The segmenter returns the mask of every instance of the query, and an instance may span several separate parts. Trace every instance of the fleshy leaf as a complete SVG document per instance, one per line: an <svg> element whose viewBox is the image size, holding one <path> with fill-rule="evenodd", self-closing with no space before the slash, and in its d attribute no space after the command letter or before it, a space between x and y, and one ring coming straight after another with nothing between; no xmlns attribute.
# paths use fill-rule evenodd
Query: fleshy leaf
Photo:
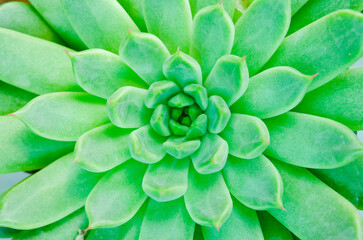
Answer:
<svg viewBox="0 0 363 240"><path fill-rule="evenodd" d="M220 229L216 229L209 227L202 227L203 235L205 240L216 240L214 239L222 240L241 239L245 239L264 240L256 212L244 206L233 198L233 208L230 216Z"/></svg>
<svg viewBox="0 0 363 240"><path fill-rule="evenodd" d="M142 182L142 187L145 193L152 198L157 201L161 202L170 201L178 198L184 195L187 189L188 173L190 159L177 159L171 156L167 155L162 160L154 164L149 165Z"/></svg>
<svg viewBox="0 0 363 240"><path fill-rule="evenodd" d="M270 142L269 132L265 124L259 119L255 117L247 115L237 114L233 113L226 127L223 131L220 136L228 143L229 149L229 154L237 157L246 159L250 159L254 158L258 156L266 149Z"/></svg>
<svg viewBox="0 0 363 240"><path fill-rule="evenodd" d="M150 119L152 115L152 111L144 105L144 100L147 95L147 90L135 87L123 87L118 90L108 99L107 104L107 109L108 115L112 123L121 128L136 128L141 127L149 123Z"/></svg>
<svg viewBox="0 0 363 240"><path fill-rule="evenodd" d="M164 81L159 81L155 82L149 87L148 92L145 98L145 105L149 108L154 108L159 104L163 103L167 103L169 99L175 95L180 92L180 88L174 82L166 80L162 80Z"/></svg>
<svg viewBox="0 0 363 240"><path fill-rule="evenodd" d="M208 174L217 172L221 170L225 165L227 159L228 153L228 146L227 142L217 135L215 134L211 134L207 133L201 140L201 144L198 150L193 154L191 156L192 161L195 168L200 174Z"/></svg>
<svg viewBox="0 0 363 240"><path fill-rule="evenodd" d="M89 172L72 163L72 153L61 158L35 174L25 180L9 191L0 203L0 226L27 230L41 227L57 221L82 207L85 203L87 197L102 175Z"/></svg>
<svg viewBox="0 0 363 240"><path fill-rule="evenodd" d="M202 75L201 68L199 64L195 59L184 53L178 50L177 52L166 59L163 65L163 72L167 79L171 80L178 84L179 86L184 87L190 84L202 84Z"/></svg>
<svg viewBox="0 0 363 240"><path fill-rule="evenodd" d="M203 79L206 79L218 59L222 56L230 53L232 48L234 37L234 26L232 21L223 7L221 3L217 5L206 7L199 11L194 18L192 39L191 56L193 57L201 64Z"/></svg>
<svg viewBox="0 0 363 240"><path fill-rule="evenodd" d="M126 11L133 20L138 27L142 32L147 32L147 30L145 20L143 14L142 4L142 0L117 0Z"/></svg>
<svg viewBox="0 0 363 240"><path fill-rule="evenodd" d="M5 82L36 94L43 94L58 91L78 91L82 89L77 84L73 75L71 62L65 51L67 48L48 41L6 29L0 28L0 42L3 44L0 52L0 59L4 59L0 63L0 79Z"/></svg>
<svg viewBox="0 0 363 240"><path fill-rule="evenodd" d="M0 238L11 238L13 237L20 232L20 230L12 229L13 228L0 227Z"/></svg>
<svg viewBox="0 0 363 240"><path fill-rule="evenodd" d="M170 56L169 52L163 43L155 36L149 33L145 33L129 32L124 40L120 45L119 54L124 61L147 83L150 85L154 82L160 81L164 78L163 73L163 64L166 59Z"/></svg>
<svg viewBox="0 0 363 240"><path fill-rule="evenodd" d="M183 138L169 138L163 145L163 149L169 154L174 157L178 159L182 159L187 157L194 153L199 148L201 143L200 140L193 140L187 141Z"/></svg>
<svg viewBox="0 0 363 240"><path fill-rule="evenodd" d="M131 158L128 145L129 139L129 135L132 130L130 129L122 129L117 127L112 124L108 124L96 128L87 132L80 137L77 141L75 149L74 162L80 165L86 170L94 172L102 172L107 171Z"/></svg>
<svg viewBox="0 0 363 240"><path fill-rule="evenodd" d="M21 2L8 2L10 3L0 5L0 27L9 29L29 35L40 38L60 44L64 44L63 40L59 37L39 15L33 7L29 4Z"/></svg>
<svg viewBox="0 0 363 240"><path fill-rule="evenodd" d="M24 125L21 121L14 117L8 116L0 116L0 130L1 134L0 141L0 154L1 158L0 165L0 172L1 174L14 172L35 170L43 168L55 160L68 153L71 152L74 147L74 142L60 142L43 138L35 134Z"/></svg>
<svg viewBox="0 0 363 240"><path fill-rule="evenodd" d="M139 240L149 240L170 239L177 240L192 239L193 237L195 223L193 221L190 217L186 209L182 198L173 201L167 202L159 202L152 200L149 201L145 215L142 225Z"/></svg>
<svg viewBox="0 0 363 240"><path fill-rule="evenodd" d="M261 155L257 158L246 160L247 159L242 159L229 155L226 165L223 170L223 175L229 190L233 196L237 198L242 203L248 207L257 210L263 210L271 208L283 208L282 203L282 191L283 189L281 176L274 166L265 156Z"/></svg>
<svg viewBox="0 0 363 240"><path fill-rule="evenodd" d="M112 52L117 53L121 42L126 36L128 29L138 32L138 28L119 3L114 0L79 0L75 1L71 0L60 0L67 17L83 42L90 48L101 48Z"/></svg>
<svg viewBox="0 0 363 240"><path fill-rule="evenodd" d="M262 119L277 116L290 110L298 104L302 99L307 91L308 87L314 76L307 76L290 67L276 67L265 71L251 78L249 84L247 91L243 95L231 108L231 112L252 115Z"/></svg>
<svg viewBox="0 0 363 240"><path fill-rule="evenodd" d="M189 85L188 85L183 89L185 93L193 97L195 101L202 110L205 111L208 106L208 98L207 91L202 85L196 84L191 84Z"/></svg>
<svg viewBox="0 0 363 240"><path fill-rule="evenodd" d="M168 104L170 107L183 108L194 104L194 99L191 97L183 93L179 93L173 97L168 101Z"/></svg>
<svg viewBox="0 0 363 240"><path fill-rule="evenodd" d="M231 214L233 205L232 200L227 187L220 172L204 175L197 173L191 166L188 177L188 188L186 193L184 196L186 207L192 219L197 223L204 226L214 227L218 230Z"/></svg>
<svg viewBox="0 0 363 240"><path fill-rule="evenodd" d="M363 83L362 79L363 73L363 68L354 69L348 70L344 72L336 78L318 89L312 91L305 96L303 100L294 110L295 111L325 117L339 122L347 126L353 130L363 130L363 106L362 102L363 96Z"/></svg>
<svg viewBox="0 0 363 240"><path fill-rule="evenodd" d="M171 133L169 128L170 112L169 107L163 104L159 104L153 112L150 122L151 127L153 128L155 132L162 136L169 136Z"/></svg>
<svg viewBox="0 0 363 240"><path fill-rule="evenodd" d="M363 154L363 146L353 132L345 126L329 119L304 114L290 112L274 118L264 120L267 126L271 137L271 145L266 149L265 154L291 164L303 167L312 168L322 168L326 169L340 167L358 158L362 158Z"/></svg>
<svg viewBox="0 0 363 240"><path fill-rule="evenodd" d="M197 14L198 11L208 6L215 5L221 2L220 0L189 0L193 16ZM237 0L223 0L223 6L231 17L232 17L235 10Z"/></svg>
<svg viewBox="0 0 363 240"><path fill-rule="evenodd" d="M247 56L248 68L251 75L255 75L271 57L283 40L288 30L291 16L290 0L254 0L252 4L238 21L235 26L235 38L232 53L239 56Z"/></svg>
<svg viewBox="0 0 363 240"><path fill-rule="evenodd" d="M264 68L270 68L276 66L289 66L297 69L305 74L319 74L312 82L309 87L309 91L315 89L330 81L349 67L363 56L363 34L361 34L363 27L363 14L349 10L341 10L330 14L320 19L291 35L286 38L269 61Z"/></svg>
<svg viewBox="0 0 363 240"><path fill-rule="evenodd" d="M84 133L109 121L106 110L105 100L98 98L87 93L80 93L63 92L59 93L52 93L36 97L20 110L13 114L21 120L33 131L38 135L50 139L64 141L75 141Z"/></svg>
<svg viewBox="0 0 363 240"><path fill-rule="evenodd" d="M99 97L106 98L110 97L115 91L124 86L132 86L142 88L148 88L147 84L129 67L123 62L119 56L107 51L100 49L91 49L93 50L88 50L78 53L69 53L73 66L73 70L78 84L85 90L91 94Z"/></svg>
<svg viewBox="0 0 363 240"><path fill-rule="evenodd" d="M318 177L321 180L331 187L341 195L343 196L359 209L362 210L363 208L363 179L362 175L363 171L363 158L354 161L344 166L339 168L329 169L311 169L312 173Z"/></svg>
<svg viewBox="0 0 363 240"><path fill-rule="evenodd" d="M323 183L306 170L302 168L297 167L276 161L272 161L280 173L283 180L284 189L283 200L285 211L276 209L267 211L274 217L296 235L299 239L335 239L344 240L359 239L361 232L360 224L361 218L356 208L341 196Z"/></svg>
<svg viewBox="0 0 363 240"><path fill-rule="evenodd" d="M173 119L170 119L169 122L169 124L171 131L174 135L181 136L186 135L189 130L189 127L181 124Z"/></svg>
<svg viewBox="0 0 363 240"><path fill-rule="evenodd" d="M172 52L176 51L179 46L182 51L189 52L192 24L192 17L190 8L188 0L142 0L143 10L145 20L148 31L153 34L160 38L162 41L168 48Z"/></svg>
<svg viewBox="0 0 363 240"><path fill-rule="evenodd" d="M195 121L203 111L195 104L193 104L193 105L189 107L187 112L192 121Z"/></svg>
<svg viewBox="0 0 363 240"><path fill-rule="evenodd" d="M131 156L136 160L145 163L155 163L159 161L164 157L166 153L163 149L163 144L165 141L165 139L156 133L149 125L140 128L134 131L130 134L129 141L129 145Z"/></svg>
<svg viewBox="0 0 363 240"><path fill-rule="evenodd" d="M97 184L89 195L86 202L86 212L90 223L88 228L115 227L124 224L132 218L143 204L147 197L142 188L142 179L146 169L146 165L132 160L130 160L115 168L108 172Z"/></svg>
<svg viewBox="0 0 363 240"><path fill-rule="evenodd" d="M209 98L207 111L205 112L208 118L208 128L209 132L214 133L219 133L225 129L231 116L231 113L229 108L225 101L219 96L214 95Z"/></svg>
<svg viewBox="0 0 363 240"><path fill-rule="evenodd" d="M203 114L200 114L192 123L186 135L187 140L188 139L191 139L204 136L206 134L207 130L208 119L207 115Z"/></svg>
<svg viewBox="0 0 363 240"><path fill-rule="evenodd" d="M292 16L307 3L310 0L291 0L291 16Z"/></svg>
<svg viewBox="0 0 363 240"><path fill-rule="evenodd" d="M274 218L268 213L263 211L258 211L258 215L263 233L264 239L267 240L274 240L278 239L285 240L292 240L294 239L291 234L289 230L284 227L281 223Z"/></svg>

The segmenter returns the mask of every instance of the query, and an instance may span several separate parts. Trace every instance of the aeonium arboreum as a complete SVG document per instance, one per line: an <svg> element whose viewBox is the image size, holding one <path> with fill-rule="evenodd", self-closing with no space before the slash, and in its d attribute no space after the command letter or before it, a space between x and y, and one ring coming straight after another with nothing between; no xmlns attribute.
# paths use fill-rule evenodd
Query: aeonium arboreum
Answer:
<svg viewBox="0 0 363 240"><path fill-rule="evenodd" d="M363 55L363 1L342 0L329 4L322 0L257 0L253 1L151 0L30 0L31 4L12 2L0 6L0 107L0 173L40 170L0 195L0 236L16 239L222 239L304 239L362 239L362 220L357 209L363 209L363 148L353 131L363 130L363 68L346 70Z"/></svg>

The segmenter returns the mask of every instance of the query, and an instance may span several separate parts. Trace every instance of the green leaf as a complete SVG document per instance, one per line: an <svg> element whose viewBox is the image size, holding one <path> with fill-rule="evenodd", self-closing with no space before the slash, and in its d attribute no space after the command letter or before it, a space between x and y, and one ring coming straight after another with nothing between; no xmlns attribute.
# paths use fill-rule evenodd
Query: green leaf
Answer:
<svg viewBox="0 0 363 240"><path fill-rule="evenodd" d="M228 145L226 141L217 135L208 133L201 139L201 144L198 150L193 154L191 156L192 161L195 168L200 174L209 174L217 172L221 170L225 166L228 154Z"/></svg>
<svg viewBox="0 0 363 240"><path fill-rule="evenodd" d="M0 226L25 230L32 229L44 226L59 220L70 214L83 206L88 195L99 179L102 175L89 172L72 163L73 158L71 153L61 158L35 174L25 180L8 192L0 202Z"/></svg>
<svg viewBox="0 0 363 240"><path fill-rule="evenodd" d="M178 159L182 159L187 157L194 153L196 151L197 151L201 144L200 140L192 140L188 141L183 138L170 138L165 142L163 144L163 149L170 155Z"/></svg>
<svg viewBox="0 0 363 240"><path fill-rule="evenodd" d="M36 96L38 96L32 93L13 86L1 81L0 82L0 100L1 104L0 109L0 115L4 115L15 112L16 111L22 107L28 102Z"/></svg>
<svg viewBox="0 0 363 240"><path fill-rule="evenodd" d="M171 52L176 51L179 46L182 51L189 52L191 34L192 24L192 17L190 8L188 0L142 0L143 11L146 24L149 33L153 34L160 38L162 42L166 45Z"/></svg>
<svg viewBox="0 0 363 240"><path fill-rule="evenodd" d="M19 230L3 227L0 227L0 238L10 238L14 236L18 233L19 233Z"/></svg>
<svg viewBox="0 0 363 240"><path fill-rule="evenodd" d="M247 66L245 58L240 58L236 56L231 55L227 55L218 59L211 72L205 82L204 85L208 92L208 95L217 95L223 98L226 103L230 106L241 97L246 90L248 85L248 80L249 78Z"/></svg>
<svg viewBox="0 0 363 240"><path fill-rule="evenodd" d="M242 159L229 155L226 165L223 170L223 175L229 190L239 201L248 207L257 210L263 210L271 208L283 208L282 203L282 195L283 189L281 176L274 166L265 156L261 155L257 158L246 160L247 159Z"/></svg>
<svg viewBox="0 0 363 240"><path fill-rule="evenodd" d="M102 178L89 195L86 202L86 211L89 221L89 228L116 227L129 221L136 213L147 198L146 194L142 191L142 179L146 169L147 165L131 160L115 168L110 171Z"/></svg>
<svg viewBox="0 0 363 240"><path fill-rule="evenodd" d="M9 29L43 39L54 42L60 44L64 44L63 40L58 37L57 35L39 15L36 11L31 5L21 2L8 2L10 3L0 5L0 27Z"/></svg>
<svg viewBox="0 0 363 240"><path fill-rule="evenodd" d="M187 189L188 171L190 159L177 159L171 156L167 155L164 159L154 164L149 165L142 182L142 187L145 193L149 196L155 200L159 202L164 202L174 200L184 195Z"/></svg>
<svg viewBox="0 0 363 240"><path fill-rule="evenodd" d="M146 99L147 94L147 90L135 87L128 87L123 87L118 90L108 99L107 104L107 109L108 115L112 123L117 126L121 128L136 128L141 127L149 123L150 119L152 115L152 111L144 105L144 99Z"/></svg>
<svg viewBox="0 0 363 240"><path fill-rule="evenodd" d="M202 227L203 235L205 240L217 240L245 239L264 240L262 233L259 221L258 220L256 212L244 206L240 203L234 199L233 204L233 208L230 216L220 229L216 229L209 227Z"/></svg>
<svg viewBox="0 0 363 240"><path fill-rule="evenodd" d="M231 213L233 203L227 187L220 172L204 175L197 173L192 166L189 171L188 182L188 188L186 193L184 196L186 207L192 219L197 223L204 226L213 227L219 229L226 220L227 220Z"/></svg>
<svg viewBox="0 0 363 240"><path fill-rule="evenodd" d="M206 7L211 5L215 5L221 2L220 0L189 0L193 16L197 14L198 11ZM237 0L223 0L223 6L231 17L232 17L235 10Z"/></svg>
<svg viewBox="0 0 363 240"><path fill-rule="evenodd" d="M278 221L269 214L268 213L263 211L258 211L258 215L263 233L264 239L267 240L274 240L278 239L283 240L293 240L293 238L289 230L287 229Z"/></svg>
<svg viewBox="0 0 363 240"><path fill-rule="evenodd" d="M21 120L33 131L37 134L43 137L55 140L66 141L75 141L84 133L109 121L106 110L105 100L93 96L86 93L80 93L63 92L59 93L51 93L37 97L31 101L23 108L13 114Z"/></svg>
<svg viewBox="0 0 363 240"><path fill-rule="evenodd" d="M209 132L214 133L219 133L225 129L231 116L231 113L229 108L225 101L219 96L214 95L214 96L209 97L208 106L207 110L205 112L208 118L208 128Z"/></svg>
<svg viewBox="0 0 363 240"><path fill-rule="evenodd" d="M150 164L155 163L161 160L166 154L163 148L163 144L165 141L165 139L156 133L149 125L145 126L140 128L132 132L129 137L129 145L131 156L136 160L141 162Z"/></svg>
<svg viewBox="0 0 363 240"><path fill-rule="evenodd" d="M77 141L75 149L74 162L80 165L86 170L94 172L102 172L107 171L131 158L131 156L128 145L129 139L129 135L132 130L130 129L121 129L111 124L107 124L91 130L82 135Z"/></svg>
<svg viewBox="0 0 363 240"><path fill-rule="evenodd" d="M5 82L36 94L43 94L58 91L77 91L82 89L77 84L73 75L71 62L65 51L67 48L48 41L6 29L0 28L0 42L3 44L0 52L0 59L4 59L0 63L0 79Z"/></svg>
<svg viewBox="0 0 363 240"><path fill-rule="evenodd" d="M248 69L251 75L255 75L271 57L281 43L287 33L290 22L291 14L290 0L255 0L235 25L235 38L232 53L239 56L247 56Z"/></svg>
<svg viewBox="0 0 363 240"><path fill-rule="evenodd" d="M182 108L193 105L195 101L194 100L193 98L183 93L179 93L173 97L168 101L168 105L171 107Z"/></svg>
<svg viewBox="0 0 363 240"><path fill-rule="evenodd" d="M313 239L319 240L334 239L345 240L360 239L361 229L360 225L361 217L356 208L332 189L328 187L305 169L286 164L278 161L272 161L277 168L282 176L284 188L283 200L286 211L274 209L268 212L296 235L299 239Z"/></svg>
<svg viewBox="0 0 363 240"><path fill-rule="evenodd" d="M83 207L64 218L56 222L41 228L24 231L21 232L14 237L13 240L48 240L50 239L55 240L74 239L77 235L78 229L84 229L87 227L88 221Z"/></svg>
<svg viewBox="0 0 363 240"><path fill-rule="evenodd" d="M158 81L163 80L163 64L166 59L170 56L169 52L163 43L155 36L149 33L145 33L129 32L125 38L121 43L119 51L119 54L121 57L146 83L151 84Z"/></svg>
<svg viewBox="0 0 363 240"><path fill-rule="evenodd" d="M205 111L208 106L208 98L207 91L202 85L196 84L190 84L183 88L185 93L193 97L195 101L202 110Z"/></svg>
<svg viewBox="0 0 363 240"><path fill-rule="evenodd" d="M233 113L226 127L220 135L228 144L229 148L229 154L239 158L250 159L254 158L258 156L266 149L270 142L269 132L265 124L259 119L255 117L247 115L237 114Z"/></svg>
<svg viewBox="0 0 363 240"><path fill-rule="evenodd" d="M265 66L265 69L277 66L290 66L306 74L319 74L312 82L309 87L309 91L315 89L327 83L349 67L363 56L363 34L360 33L363 31L363 14L349 10L342 10L330 14L318 20L306 27L300 30L286 38L284 40L273 56Z"/></svg>
<svg viewBox="0 0 363 240"><path fill-rule="evenodd" d="M186 132L186 137L187 139L191 139L204 136L206 134L207 130L208 119L207 115L203 114L200 114L192 123L187 133Z"/></svg>
<svg viewBox="0 0 363 240"><path fill-rule="evenodd" d="M161 80L163 81L159 81L155 82L149 87L148 92L145 98L145 105L149 108L154 108L158 105L162 103L167 103L169 99L175 95L176 94L180 92L180 88L177 86L175 82L166 80Z"/></svg>
<svg viewBox="0 0 363 240"><path fill-rule="evenodd" d="M323 86L307 94L302 101L294 110L295 111L325 117L339 122L347 126L353 130L363 130L363 123L362 119L363 113L363 107L362 103L363 95L363 83L362 79L363 73L363 68L354 69L348 70L344 72L336 78Z"/></svg>
<svg viewBox="0 0 363 240"><path fill-rule="evenodd" d="M178 50L176 53L167 58L163 64L163 72L167 79L171 80L178 84L179 86L184 87L190 84L202 84L202 75L201 68L199 64L195 59L184 53Z"/></svg>
<svg viewBox="0 0 363 240"><path fill-rule="evenodd" d="M328 14L341 9L350 9L358 11L363 11L363 2L360 0L327 0L323 1L315 0L309 0L294 16L291 21L290 29L289 30L289 34L293 33L311 23Z"/></svg>
<svg viewBox="0 0 363 240"><path fill-rule="evenodd" d="M189 130L189 127L181 124L173 119L170 119L169 121L169 125L172 133L177 136L182 136L186 135Z"/></svg>
<svg viewBox="0 0 363 240"><path fill-rule="evenodd" d="M291 16L295 16L293 15L306 4L309 0L291 0Z"/></svg>
<svg viewBox="0 0 363 240"><path fill-rule="evenodd" d="M300 102L304 96L312 79L316 76L310 76L304 75L292 68L288 67L276 67L267 70L250 79L247 91L243 95L231 108L231 112L252 115L262 119L277 116L290 110Z"/></svg>
<svg viewBox="0 0 363 240"><path fill-rule="evenodd" d="M363 208L363 179L362 175L363 171L363 158L354 161L342 167L333 169L311 169L312 173L348 200L359 209L362 210Z"/></svg>
<svg viewBox="0 0 363 240"><path fill-rule="evenodd" d="M46 166L55 160L72 151L74 147L74 142L60 142L43 138L35 134L30 130L19 120L14 117L8 116L0 116L0 130L1 134L0 143L0 154L1 158L0 165L0 174L23 171L30 171L40 169Z"/></svg>
<svg viewBox="0 0 363 240"><path fill-rule="evenodd" d="M291 164L303 167L312 168L322 168L326 169L339 167L363 156L363 146L353 132L345 126L329 119L303 114L290 112L277 117L265 120L267 126L271 137L271 144L266 150L265 154Z"/></svg>
<svg viewBox="0 0 363 240"><path fill-rule="evenodd" d="M88 48L99 48L107 50L114 53L118 52L121 41L125 38L128 30L138 31L138 28L127 13L117 1L113 0L79 0L75 1L71 0L60 0L67 17L78 34Z"/></svg>
<svg viewBox="0 0 363 240"><path fill-rule="evenodd" d="M142 32L147 32L147 30L145 20L143 14L142 4L142 0L117 0L126 11Z"/></svg>
<svg viewBox="0 0 363 240"><path fill-rule="evenodd" d="M158 133L159 135L164 136L169 136L171 133L169 128L170 112L169 107L163 104L159 104L153 112L150 122L150 124L154 131Z"/></svg>
<svg viewBox="0 0 363 240"><path fill-rule="evenodd" d="M142 225L139 240L151 240L168 239L179 240L192 239L193 236L195 223L193 221L190 217L186 209L182 198L173 201L165 202L164 203L151 200L149 202Z"/></svg>
<svg viewBox="0 0 363 240"><path fill-rule="evenodd" d="M191 55L193 57L201 64L203 79L206 79L218 59L222 56L230 53L232 48L234 36L234 27L231 19L221 4L215 5L204 8L196 14L193 24Z"/></svg>
<svg viewBox="0 0 363 240"><path fill-rule="evenodd" d="M148 88L147 84L129 67L123 62L119 56L101 49L92 49L77 53L69 53L73 66L75 77L79 85L88 92L93 95L107 99L109 97L117 90L121 87L128 86L132 86L140 88Z"/></svg>

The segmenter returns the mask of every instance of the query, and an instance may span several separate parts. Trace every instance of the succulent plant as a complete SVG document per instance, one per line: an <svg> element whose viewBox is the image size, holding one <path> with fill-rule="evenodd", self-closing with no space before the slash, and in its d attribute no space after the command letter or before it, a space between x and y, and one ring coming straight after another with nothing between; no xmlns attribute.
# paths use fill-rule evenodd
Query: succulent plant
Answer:
<svg viewBox="0 0 363 240"><path fill-rule="evenodd" d="M33 174L0 195L0 236L16 239L86 240L107 239L297 239L335 239L342 240L363 239L363 224L358 209L363 209L363 146L353 131L363 130L363 68L348 70L363 54L363 0L223 0L119 0L30 0L31 4L13 2L0 5L0 115L0 174L27 171Z"/></svg>

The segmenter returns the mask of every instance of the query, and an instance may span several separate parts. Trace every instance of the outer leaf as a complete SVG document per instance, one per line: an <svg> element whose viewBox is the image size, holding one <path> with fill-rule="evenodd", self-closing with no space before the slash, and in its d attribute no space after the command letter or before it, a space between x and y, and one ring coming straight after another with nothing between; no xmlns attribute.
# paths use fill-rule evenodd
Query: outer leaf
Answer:
<svg viewBox="0 0 363 240"><path fill-rule="evenodd" d="M149 123L152 113L153 112L144 105L144 100L147 94L147 90L135 87L123 87L118 90L108 99L107 104L107 109L108 115L112 123L121 128L136 128L141 127Z"/></svg>
<svg viewBox="0 0 363 240"><path fill-rule="evenodd" d="M139 240L153 240L166 239L181 240L192 239L193 237L195 223L193 221L190 217L185 207L183 199L181 198L176 200L163 203L152 200L150 200L148 205L142 225Z"/></svg>
<svg viewBox="0 0 363 240"><path fill-rule="evenodd" d="M363 97L363 83L362 79L363 73L363 68L356 69L352 69L344 72L336 78L323 86L307 94L302 101L294 110L295 111L325 117L340 122L354 130L363 130L363 103L362 105Z"/></svg>
<svg viewBox="0 0 363 240"><path fill-rule="evenodd" d="M334 168L342 166L358 158L362 158L363 154L363 146L353 132L343 125L334 121L327 119L310 115L290 112L280 116L266 120L265 121L271 136L271 144L266 150L265 154L285 162L299 166L311 168Z"/></svg>
<svg viewBox="0 0 363 240"><path fill-rule="evenodd" d="M312 90L330 81L363 56L363 34L360 33L363 31L363 14L348 10L342 10L330 14L320 19L286 38L264 68L270 68L276 66L290 66L306 74L319 74L312 82L308 90Z"/></svg>
<svg viewBox="0 0 363 240"><path fill-rule="evenodd" d="M63 93L53 93L40 96L32 100L23 108L13 114L20 119L33 131L40 136L51 139L65 141L73 141L75 140L84 133L96 127L108 122L105 103L104 99L100 99L86 93L75 93L65 92Z"/></svg>
<svg viewBox="0 0 363 240"><path fill-rule="evenodd" d="M255 75L263 66L274 53L286 35L290 23L291 13L290 0L255 0L235 25L236 33L232 53L239 56L247 56L248 68L251 75Z"/></svg>
<svg viewBox="0 0 363 240"><path fill-rule="evenodd" d="M240 58L236 56L230 55L219 58L205 82L204 85L208 92L209 96L213 95L217 95L223 98L229 106L231 105L241 97L246 90L248 85L249 76L246 62L244 58Z"/></svg>
<svg viewBox="0 0 363 240"><path fill-rule="evenodd" d="M188 170L190 159L177 159L171 156L167 155L163 160L154 164L149 165L142 182L142 187L145 193L152 198L159 202L170 201L178 198L184 195L187 189Z"/></svg>
<svg viewBox="0 0 363 240"><path fill-rule="evenodd" d="M83 207L64 218L54 223L41 228L31 230L23 231L16 235L12 240L47 240L51 239L54 240L75 239L78 233L78 229L84 229L87 227L88 221Z"/></svg>
<svg viewBox="0 0 363 240"><path fill-rule="evenodd" d="M342 167L333 169L311 169L312 173L318 177L321 180L331 187L336 191L343 196L359 209L363 210L363 159L358 159Z"/></svg>
<svg viewBox="0 0 363 240"><path fill-rule="evenodd" d="M192 17L190 8L188 0L142 0L143 12L147 28L149 32L159 37L162 41L168 48L172 52L176 51L179 46L182 51L189 52L192 24Z"/></svg>
<svg viewBox="0 0 363 240"><path fill-rule="evenodd" d="M139 29L143 32L145 32L147 31L145 22L143 14L142 4L142 0L117 0L122 6L133 20L137 25Z"/></svg>
<svg viewBox="0 0 363 240"><path fill-rule="evenodd" d="M263 234L265 240L277 240L275 239L284 240L293 240L293 238L289 230L287 229L278 221L269 214L267 212L259 211L258 214Z"/></svg>
<svg viewBox="0 0 363 240"><path fill-rule="evenodd" d="M231 112L252 115L262 119L277 116L290 110L300 102L305 94L311 81L312 81L313 77L304 75L292 68L288 67L277 67L265 71L251 78L247 91L243 95L231 108Z"/></svg>
<svg viewBox="0 0 363 240"><path fill-rule="evenodd" d="M56 159L72 151L74 144L73 142L59 142L43 138L35 134L31 131L19 120L14 117L6 116L2 116L0 119L0 130L1 134L0 143L0 154L1 158L0 167L0 174L22 171L29 171L43 168Z"/></svg>
<svg viewBox="0 0 363 240"><path fill-rule="evenodd" d="M295 13L306 4L309 0L291 0L291 14L293 17Z"/></svg>
<svg viewBox="0 0 363 240"><path fill-rule="evenodd" d="M269 132L267 128L263 122L258 118L246 115L238 114L232 114L228 124L224 130L220 135L228 144L229 148L229 154L241 158L250 159L254 158L258 156L266 149L270 142Z"/></svg>
<svg viewBox="0 0 363 240"><path fill-rule="evenodd" d="M121 129L111 124L107 124L96 128L85 133L77 141L75 151L74 162L79 164L88 171L99 172L103 172L109 170L131 158L128 145L129 139L129 135L132 130L130 129Z"/></svg>
<svg viewBox="0 0 363 240"><path fill-rule="evenodd" d="M68 215L83 206L88 195L99 179L101 175L89 172L72 163L72 153L61 158L27 179L9 191L0 203L0 225L18 229L32 229L44 226L54 222Z"/></svg>
<svg viewBox="0 0 363 240"><path fill-rule="evenodd" d="M25 3L19 2L8 2L10 3L0 5L0 27L10 29L19 32L23 33L50 41L61 44L65 43L57 35L47 24L39 15L34 8L30 5Z"/></svg>
<svg viewBox="0 0 363 240"><path fill-rule="evenodd" d="M341 9L350 9L360 11L363 9L363 2L360 0L327 0L323 1L315 0L309 0L294 16L291 21L290 29L289 30L289 34L293 33L311 23L328 14Z"/></svg>
<svg viewBox="0 0 363 240"><path fill-rule="evenodd" d="M86 49L86 46L82 41L70 23L65 13L62 5L60 0L51 0L53 1L45 0L30 0L31 4L37 11L46 21L62 38L66 42L73 48L79 50Z"/></svg>
<svg viewBox="0 0 363 240"><path fill-rule="evenodd" d="M0 28L0 41L3 47L0 50L0 59L4 59L0 63L0 79L10 84L31 92L38 94L43 94L56 91L75 91L80 90L73 76L71 63L65 51L66 48L51 42L6 29Z"/></svg>
<svg viewBox="0 0 363 240"><path fill-rule="evenodd" d="M94 49L76 53L69 53L72 61L74 74L79 85L88 92L93 95L107 99L109 97L118 89L125 86L132 86L142 88L148 88L147 84L129 67L121 60L119 56L101 49Z"/></svg>
<svg viewBox="0 0 363 240"><path fill-rule="evenodd" d="M4 115L15 112L16 111L22 107L28 102L32 99L37 96L37 95L21 89L0 81L0 100L1 104L0 109L0 115Z"/></svg>
<svg viewBox="0 0 363 240"><path fill-rule="evenodd" d="M186 207L190 215L195 222L201 225L219 229L226 220L227 220L231 213L233 203L227 187L220 172L204 175L199 174L191 167L189 172L188 181L188 189L185 195L184 195Z"/></svg>
<svg viewBox="0 0 363 240"><path fill-rule="evenodd" d="M119 54L124 61L146 82L150 85L154 82L160 81L164 78L163 73L162 67L165 60L170 56L169 52L163 43L158 38L151 34L147 33L143 33L129 32L124 40L120 45Z"/></svg>
<svg viewBox="0 0 363 240"><path fill-rule="evenodd" d="M283 189L281 176L274 166L267 158L262 155L256 158L248 160L237 158L230 155L228 158L227 164L223 170L223 175L229 190L240 202L252 209L261 210L272 208L283 208L282 203L282 189Z"/></svg>
<svg viewBox="0 0 363 240"><path fill-rule="evenodd" d="M71 0L60 0L67 16L67 17L84 43L90 48L101 48L112 52L117 53L121 42L127 34L128 29L135 31L139 31L136 25L117 1L113 0L79 0L75 1Z"/></svg>
<svg viewBox="0 0 363 240"><path fill-rule="evenodd" d="M234 27L231 19L220 3L219 5L210 6L203 9L196 14L193 24L191 55L201 64L203 79L207 77L217 60L222 56L230 53L233 44L234 34Z"/></svg>
<svg viewBox="0 0 363 240"><path fill-rule="evenodd" d="M264 239L262 233L259 221L258 220L256 212L244 206L240 203L234 199L233 204L233 209L229 218L219 230L213 228L207 227L202 226L203 235L205 240L235 240L246 239L262 240Z"/></svg>
<svg viewBox="0 0 363 240"><path fill-rule="evenodd" d="M141 187L142 179L146 169L146 165L131 160L108 172L99 182L88 196L86 204L86 212L90 223L89 228L111 227L115 227L125 223L133 217L147 198Z"/></svg>
<svg viewBox="0 0 363 240"><path fill-rule="evenodd" d="M220 0L189 0L193 16L197 14L198 11L208 6L213 5L220 3ZM224 0L223 2L223 6L231 17L233 16L235 9L237 0Z"/></svg>
<svg viewBox="0 0 363 240"><path fill-rule="evenodd" d="M14 237L18 232L19 234L19 230L18 230L4 227L0 227L0 237L3 238L9 238Z"/></svg>
<svg viewBox="0 0 363 240"><path fill-rule="evenodd" d="M269 210L269 213L301 239L313 239L320 240L333 239L346 240L359 239L361 232L360 224L361 218L357 210L346 200L330 188L325 185L306 170L276 161L273 162L282 176L284 187L283 201L286 211L282 210Z"/></svg>

